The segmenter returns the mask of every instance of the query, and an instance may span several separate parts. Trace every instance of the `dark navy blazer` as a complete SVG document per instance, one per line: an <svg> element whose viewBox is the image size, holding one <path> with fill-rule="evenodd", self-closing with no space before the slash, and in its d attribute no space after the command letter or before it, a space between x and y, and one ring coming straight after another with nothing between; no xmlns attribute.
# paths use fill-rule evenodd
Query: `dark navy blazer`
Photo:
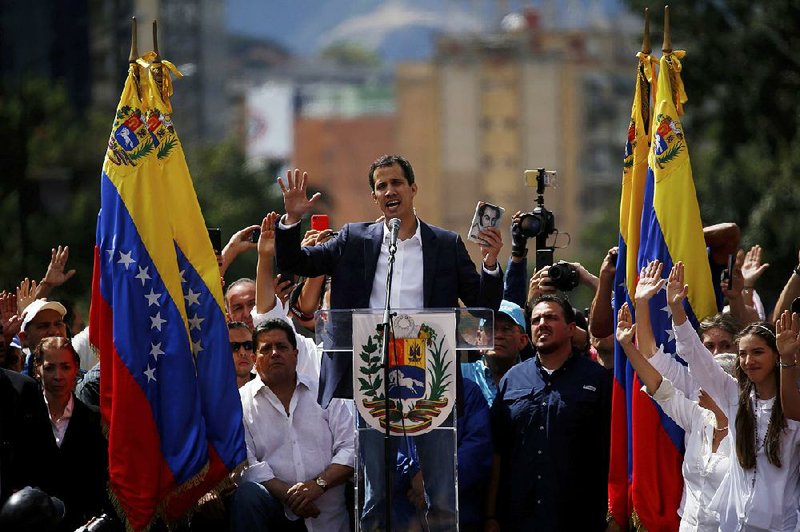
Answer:
<svg viewBox="0 0 800 532"><path fill-rule="evenodd" d="M287 229L278 228L276 232L276 257L279 268L309 277L327 274L331 276L331 309L349 309L368 308L383 236L383 223L354 223L345 225L336 237L318 246L300 248L301 233L300 224ZM496 310L501 303L503 287L502 271L496 276L484 272L478 273L459 234L420 222L423 253L423 302L425 308L446 308L459 306L459 298L467 307L488 307ZM324 406L334 397L352 398L352 357L343 354L327 354L323 355L319 391L319 402Z"/></svg>

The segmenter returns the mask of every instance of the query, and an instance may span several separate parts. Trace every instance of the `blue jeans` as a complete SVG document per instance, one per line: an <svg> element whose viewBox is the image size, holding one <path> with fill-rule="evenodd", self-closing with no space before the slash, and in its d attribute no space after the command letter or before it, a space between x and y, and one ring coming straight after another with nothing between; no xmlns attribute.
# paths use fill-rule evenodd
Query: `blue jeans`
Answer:
<svg viewBox="0 0 800 532"><path fill-rule="evenodd" d="M268 490L261 484L247 481L239 485L232 497L231 506L231 528L233 532L267 531L288 532L303 532L307 531L303 518L291 522L285 515L283 504L270 494Z"/></svg>
<svg viewBox="0 0 800 532"><path fill-rule="evenodd" d="M455 530L456 518L456 488L454 454L456 447L455 430L437 429L423 435L410 437L416 450L416 467L422 471L425 487L427 506L425 516L430 532ZM365 498L363 512L361 518L361 530L371 532L385 529L385 488L383 432L375 430L360 430L359 435L359 452L363 470ZM391 437L391 455L397 463L397 451L402 437ZM393 516L392 520L393 526L405 521L404 516ZM391 497L406 497L405 493L393 493ZM393 471L392 483L395 484Z"/></svg>

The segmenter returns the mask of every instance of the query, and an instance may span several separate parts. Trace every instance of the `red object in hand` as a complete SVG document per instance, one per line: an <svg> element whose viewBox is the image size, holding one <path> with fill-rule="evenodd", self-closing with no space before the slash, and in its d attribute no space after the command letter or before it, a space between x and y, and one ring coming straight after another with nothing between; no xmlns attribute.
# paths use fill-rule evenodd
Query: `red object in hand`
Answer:
<svg viewBox="0 0 800 532"><path fill-rule="evenodd" d="M329 229L329 219L328 215L324 214L317 214L311 216L311 229L314 230L321 231Z"/></svg>

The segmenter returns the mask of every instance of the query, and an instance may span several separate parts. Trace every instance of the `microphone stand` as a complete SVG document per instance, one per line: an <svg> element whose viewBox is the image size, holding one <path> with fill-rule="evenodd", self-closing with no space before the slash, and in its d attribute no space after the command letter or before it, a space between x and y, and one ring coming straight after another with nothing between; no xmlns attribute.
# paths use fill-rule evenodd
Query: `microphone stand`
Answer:
<svg viewBox="0 0 800 532"><path fill-rule="evenodd" d="M386 295L382 328L382 334L383 338L382 349L384 384L384 402L386 421L384 429L384 451L385 515L385 532L391 532L392 484L392 471L396 466L396 459L392 457L390 441L390 411L391 403L389 395L389 346L391 321L390 300L393 276L393 271L397 246L396 241L390 240L386 289Z"/></svg>

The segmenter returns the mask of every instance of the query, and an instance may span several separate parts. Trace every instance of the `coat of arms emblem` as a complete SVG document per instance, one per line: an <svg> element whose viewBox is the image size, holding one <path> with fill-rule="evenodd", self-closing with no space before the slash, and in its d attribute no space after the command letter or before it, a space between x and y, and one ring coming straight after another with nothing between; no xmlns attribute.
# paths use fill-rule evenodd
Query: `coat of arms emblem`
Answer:
<svg viewBox="0 0 800 532"><path fill-rule="evenodd" d="M384 383L382 360L382 335L379 324L380 316L373 314L355 314L353 318L354 372L355 403L361 415L375 430L385 430L387 421L393 434L422 434L438 426L449 416L455 401L455 345L454 341L455 321L453 313L425 313L412 316L406 314L394 317L394 334L390 337L388 349L388 387ZM385 396L388 388L390 408L387 414Z"/></svg>

